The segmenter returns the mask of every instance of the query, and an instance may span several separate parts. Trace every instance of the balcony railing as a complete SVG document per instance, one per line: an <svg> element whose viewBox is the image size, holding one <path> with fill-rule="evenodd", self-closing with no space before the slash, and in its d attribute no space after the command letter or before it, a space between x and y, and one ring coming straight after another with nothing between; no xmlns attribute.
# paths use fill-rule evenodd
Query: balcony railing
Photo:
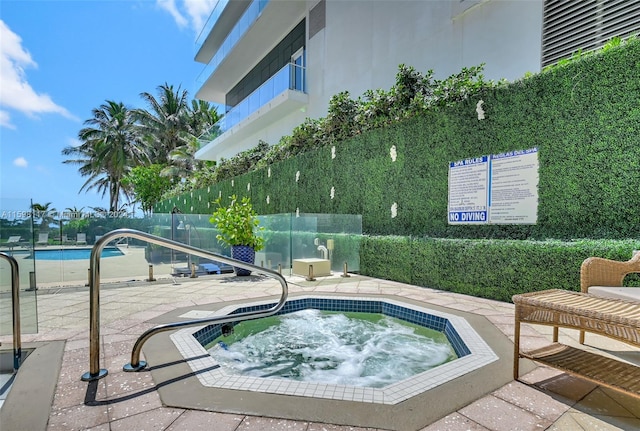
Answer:
<svg viewBox="0 0 640 431"><path fill-rule="evenodd" d="M286 90L291 90L306 93L306 83L305 68L290 62L268 80L255 90L246 98L230 110L216 123L206 132L198 138L200 149L245 119Z"/></svg>
<svg viewBox="0 0 640 431"><path fill-rule="evenodd" d="M196 48L195 52L198 52L207 38L207 37L220 17L223 11L229 2L231 0L218 0L212 12L207 20L196 41Z"/></svg>
<svg viewBox="0 0 640 431"><path fill-rule="evenodd" d="M254 0L229 34L218 51L213 57L207 66L202 71L197 79L198 83L203 84L214 72L220 64L234 48L237 43L258 18L270 0ZM217 18L213 19L210 16L211 24L207 23L207 26L213 27ZM218 13L218 18L220 13L223 8ZM206 33L203 37L206 39Z"/></svg>

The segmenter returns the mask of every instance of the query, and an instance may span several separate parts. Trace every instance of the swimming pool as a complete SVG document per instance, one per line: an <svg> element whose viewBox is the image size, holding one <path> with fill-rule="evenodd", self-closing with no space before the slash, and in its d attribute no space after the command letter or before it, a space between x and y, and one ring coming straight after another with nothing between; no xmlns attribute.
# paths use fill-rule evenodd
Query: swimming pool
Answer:
<svg viewBox="0 0 640 431"><path fill-rule="evenodd" d="M35 260L63 261L74 260L89 260L92 248L70 248L68 249L56 249L36 250L28 255L27 258L32 259L35 253ZM102 250L101 258L107 258L125 255L117 247L107 247Z"/></svg>

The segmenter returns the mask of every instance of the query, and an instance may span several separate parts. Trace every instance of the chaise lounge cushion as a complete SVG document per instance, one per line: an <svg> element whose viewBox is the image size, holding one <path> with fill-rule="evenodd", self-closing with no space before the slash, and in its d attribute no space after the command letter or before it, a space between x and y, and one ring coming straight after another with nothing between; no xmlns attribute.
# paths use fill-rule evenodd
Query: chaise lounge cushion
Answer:
<svg viewBox="0 0 640 431"><path fill-rule="evenodd" d="M220 267L217 265L210 263L201 263L199 266L208 273L210 274L214 273L216 274L220 274L221 272Z"/></svg>
<svg viewBox="0 0 640 431"><path fill-rule="evenodd" d="M581 291L587 293L597 296L630 300L640 302L640 287L623 286L624 280L627 275L633 273L640 273L640 252L634 251L630 260L626 261L618 261L597 257L589 257L583 261L580 271Z"/></svg>
<svg viewBox="0 0 640 431"><path fill-rule="evenodd" d="M602 286L590 286L588 289L588 293L596 296L620 299L630 300L640 302L640 287L624 287Z"/></svg>

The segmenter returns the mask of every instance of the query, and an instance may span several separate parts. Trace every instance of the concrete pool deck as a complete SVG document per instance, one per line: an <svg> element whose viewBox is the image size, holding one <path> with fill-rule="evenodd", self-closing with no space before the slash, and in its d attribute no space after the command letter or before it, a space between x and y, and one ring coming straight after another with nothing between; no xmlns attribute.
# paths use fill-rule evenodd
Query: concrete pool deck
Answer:
<svg viewBox="0 0 640 431"><path fill-rule="evenodd" d="M207 411L207 404L198 409L168 406L163 400L180 395L179 387L188 392L193 376L183 359L159 361L152 351L162 346L164 333L152 338L142 350L157 362L149 362L149 369L134 373L123 373L122 366L130 361L131 348L140 334L159 323L164 323L183 313L185 309L206 310L229 303L276 297L280 294L279 282L267 279L258 281L256 276L244 279L229 274L188 279L176 279L177 283L131 283L103 285L101 291L101 351L100 366L109 370L107 377L88 383L80 380L81 375L89 370L89 293L87 287L46 289L40 288L37 300L39 333L22 335L24 344L37 347L25 362L12 390L0 411L0 429L5 430L187 430L246 431L253 430L348 431L376 430L371 428ZM530 371L521 377L522 382L509 380L495 388L482 382L492 378L491 373L469 380L466 384L479 386L478 397L419 429L423 431L442 430L623 430L640 429L640 401L548 368L530 366ZM354 275L349 278L334 276L309 282L300 277L288 277L290 295L322 294L392 295L430 307L439 307L450 313L471 313L490 331L498 332L499 336L512 341L514 328L514 306L510 304L418 287L395 282ZM640 365L640 350L619 342L588 334L587 345ZM522 329L522 347L533 348L551 343L551 328L525 325ZM453 399L464 389L463 385L457 388L442 388L442 400ZM577 343L578 331L560 331L564 343ZM512 352L499 352L504 358L504 373L511 374ZM11 349L12 336L1 336L2 349ZM175 374L176 368L184 368L185 372Z"/></svg>

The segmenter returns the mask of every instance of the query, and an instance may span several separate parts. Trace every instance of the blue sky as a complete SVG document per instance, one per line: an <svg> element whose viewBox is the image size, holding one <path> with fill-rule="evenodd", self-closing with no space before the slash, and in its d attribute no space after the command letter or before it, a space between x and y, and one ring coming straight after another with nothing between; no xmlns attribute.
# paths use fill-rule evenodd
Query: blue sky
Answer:
<svg viewBox="0 0 640 431"><path fill-rule="evenodd" d="M65 146L78 144L77 135L84 121L92 117L91 111L107 100L122 102L130 108L147 108L138 94L147 92L157 95L157 87L165 83L188 90L190 100L198 89L197 78L204 66L194 61L196 39L211 11L216 0L0 0L0 212L27 210L30 199L38 203L52 202L51 206L59 210L70 208L108 207L108 195L103 197L92 190L79 192L86 179L78 175L77 166L62 164L65 157L60 152Z"/></svg>

